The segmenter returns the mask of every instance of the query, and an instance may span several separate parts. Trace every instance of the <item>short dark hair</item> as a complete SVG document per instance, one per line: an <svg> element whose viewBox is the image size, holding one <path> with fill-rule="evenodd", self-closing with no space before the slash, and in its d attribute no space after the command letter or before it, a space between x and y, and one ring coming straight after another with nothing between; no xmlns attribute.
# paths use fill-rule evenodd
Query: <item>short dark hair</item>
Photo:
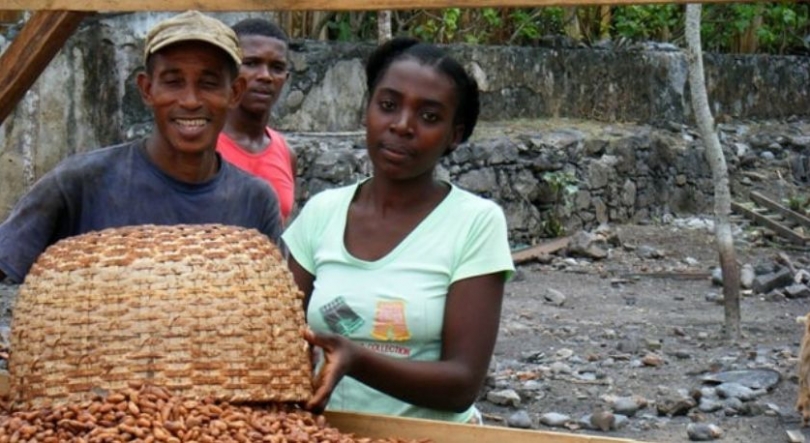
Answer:
<svg viewBox="0 0 810 443"><path fill-rule="evenodd" d="M263 36L278 39L288 44L288 38L286 34L278 25L271 21L261 18L249 18L240 21L231 27L238 37L247 36Z"/></svg>
<svg viewBox="0 0 810 443"><path fill-rule="evenodd" d="M227 57L228 74L229 74L231 80L235 80L239 74L239 65L236 65L235 63L227 53L223 50L214 45L209 44L204 42L199 42L210 46L210 47L218 49L224 57ZM161 49L154 53L149 55L146 60L145 65L145 72L151 76L154 72L154 63L155 55L159 54L165 48L161 48ZM166 46L171 47L172 45Z"/></svg>
<svg viewBox="0 0 810 443"><path fill-rule="evenodd" d="M436 46L410 37L397 37L379 46L370 56L366 64L367 87L370 100L379 82L393 62L405 59L413 59L422 64L433 67L450 78L455 85L458 102L454 119L454 123L463 125L464 129L461 141L466 141L470 136L475 128L480 110L479 92L477 83L474 78L470 76L460 63Z"/></svg>

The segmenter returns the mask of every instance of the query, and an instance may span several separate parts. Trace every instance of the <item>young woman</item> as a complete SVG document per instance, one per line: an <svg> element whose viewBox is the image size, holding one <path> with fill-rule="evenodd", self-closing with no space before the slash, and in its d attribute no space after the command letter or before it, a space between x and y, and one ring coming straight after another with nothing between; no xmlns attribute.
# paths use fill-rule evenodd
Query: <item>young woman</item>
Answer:
<svg viewBox="0 0 810 443"><path fill-rule="evenodd" d="M478 86L457 62L432 45L400 37L380 46L371 56L366 67L369 96L366 112L367 146L374 176L354 185L320 193L311 199L283 236L291 254L289 264L298 285L305 292L308 324L307 340L324 351L309 408L345 410L463 422L474 421L478 415L473 404L485 377L497 335L505 281L513 270L503 211L495 204L433 177L437 162L471 135L479 114Z"/></svg>

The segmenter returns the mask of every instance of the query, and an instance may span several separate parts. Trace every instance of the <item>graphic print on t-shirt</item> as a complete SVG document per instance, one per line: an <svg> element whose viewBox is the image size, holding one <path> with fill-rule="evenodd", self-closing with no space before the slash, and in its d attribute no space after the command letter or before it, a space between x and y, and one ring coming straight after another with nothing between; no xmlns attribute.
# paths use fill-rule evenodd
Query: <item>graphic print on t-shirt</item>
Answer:
<svg viewBox="0 0 810 443"><path fill-rule="evenodd" d="M378 301L376 311L373 328L371 332L371 336L376 339L382 341L405 341L411 339L411 334L407 326L404 301Z"/></svg>
<svg viewBox="0 0 810 443"><path fill-rule="evenodd" d="M340 296L330 302L324 305L319 309L324 321L331 331L346 336L348 336L362 326L364 321L345 301L344 297Z"/></svg>

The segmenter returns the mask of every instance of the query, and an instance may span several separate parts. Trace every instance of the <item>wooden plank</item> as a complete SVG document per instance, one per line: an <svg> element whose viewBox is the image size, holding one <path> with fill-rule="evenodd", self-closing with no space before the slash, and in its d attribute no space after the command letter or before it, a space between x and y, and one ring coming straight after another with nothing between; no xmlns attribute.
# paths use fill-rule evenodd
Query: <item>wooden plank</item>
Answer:
<svg viewBox="0 0 810 443"><path fill-rule="evenodd" d="M90 13L84 12L58 11L39 11L34 13L17 36L0 56L0 124L7 117L62 47L64 43L78 27L82 19Z"/></svg>
<svg viewBox="0 0 810 443"><path fill-rule="evenodd" d="M735 202L731 202L731 206L733 211L744 215L756 223L766 227L774 231L781 236L796 244L803 245L807 242L807 238L784 226L770 219Z"/></svg>
<svg viewBox="0 0 810 443"><path fill-rule="evenodd" d="M463 8L564 6L581 5L624 5L674 3L687 4L689 0L522 0L0 0L0 9L9 10L71 10L94 11L179 11L189 9L195 9L207 11L251 11L274 10L321 10L325 11L358 10L433 9L454 7ZM706 3L730 3L753 2L752 0L710 0Z"/></svg>
<svg viewBox="0 0 810 443"><path fill-rule="evenodd" d="M561 237L524 249L512 253L512 259L515 264L521 264L535 259L543 255L551 254L567 247L571 237Z"/></svg>
<svg viewBox="0 0 810 443"><path fill-rule="evenodd" d="M777 211L781 216L810 229L810 218L803 215L788 208L758 192L752 191L749 196L751 200L774 211Z"/></svg>
<svg viewBox="0 0 810 443"><path fill-rule="evenodd" d="M638 443L638 441L589 435L530 430L521 430L499 427L470 425L426 420L330 411L325 413L327 422L344 432L351 432L359 437L374 438L389 438L393 437L411 439L430 439L435 443L629 443Z"/></svg>

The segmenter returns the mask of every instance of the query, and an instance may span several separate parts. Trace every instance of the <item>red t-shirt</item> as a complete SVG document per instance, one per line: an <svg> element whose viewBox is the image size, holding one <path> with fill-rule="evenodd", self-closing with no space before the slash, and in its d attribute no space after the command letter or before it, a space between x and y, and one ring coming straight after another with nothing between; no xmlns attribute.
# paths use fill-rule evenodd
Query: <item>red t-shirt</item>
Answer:
<svg viewBox="0 0 810 443"><path fill-rule="evenodd" d="M290 151L286 142L282 135L268 127L266 131L271 140L269 144L263 151L256 153L251 153L243 149L238 145L227 135L223 131L219 134L217 149L224 159L245 171L267 181L276 192L279 201L281 216L286 221L290 215L294 202L294 194L295 178L292 169Z"/></svg>

